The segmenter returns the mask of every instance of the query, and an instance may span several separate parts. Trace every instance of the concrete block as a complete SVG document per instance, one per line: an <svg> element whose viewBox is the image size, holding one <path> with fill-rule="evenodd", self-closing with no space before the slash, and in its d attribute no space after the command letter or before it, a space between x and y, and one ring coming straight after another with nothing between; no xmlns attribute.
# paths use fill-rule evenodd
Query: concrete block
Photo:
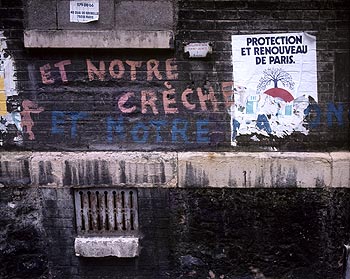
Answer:
<svg viewBox="0 0 350 279"><path fill-rule="evenodd" d="M151 187L153 186L174 187L177 183L177 157L175 153L148 152L122 152L118 153L112 152L70 152L66 153L56 152L50 152L42 153L38 152L31 155L31 177L34 185L59 186L78 186L119 185Z"/></svg>
<svg viewBox="0 0 350 279"><path fill-rule="evenodd" d="M139 255L139 239L136 237L76 237L74 247L76 256L85 257L105 257L109 256L125 258L130 258L135 257Z"/></svg>
<svg viewBox="0 0 350 279"><path fill-rule="evenodd" d="M315 153L297 152L276 153L268 153L272 159L272 163L270 175L271 181L271 187L289 187L293 186L298 187L330 187L332 183L332 177L331 172L332 164L331 159L328 153Z"/></svg>
<svg viewBox="0 0 350 279"><path fill-rule="evenodd" d="M26 10L26 28L31 29L44 30L57 29L56 14L56 0L25 0Z"/></svg>
<svg viewBox="0 0 350 279"><path fill-rule="evenodd" d="M31 161L30 169L32 184L36 185L40 185L53 186L62 185L62 178L63 174L62 163L62 153L58 152L37 152L33 153L30 159Z"/></svg>
<svg viewBox="0 0 350 279"><path fill-rule="evenodd" d="M57 189L57 200L60 204L60 206L66 206L65 203L70 204L72 203L73 196L72 195L72 190L69 188L59 188L61 189Z"/></svg>
<svg viewBox="0 0 350 279"><path fill-rule="evenodd" d="M166 1L118 1L116 4L115 20L116 28L120 30L142 30L146 31L157 30L173 30L174 24L174 10L173 1Z"/></svg>
<svg viewBox="0 0 350 279"><path fill-rule="evenodd" d="M106 152L36 152L4 153L0 155L0 182L4 185L27 185L49 187L100 186L107 187L111 186L124 187L244 187L248 188L255 187L350 187L350 152L317 153L297 152L259 152L255 153L241 152L223 152L217 153L207 152ZM57 200L68 201L71 194L69 187L64 191L56 192ZM50 197L52 193L44 192L45 197Z"/></svg>
<svg viewBox="0 0 350 279"><path fill-rule="evenodd" d="M278 152L248 153L193 153L190 152L186 153L180 153L178 158L179 170L179 187L280 187L327 187L331 186L332 179L331 166L331 159L328 153L282 153Z"/></svg>
<svg viewBox="0 0 350 279"><path fill-rule="evenodd" d="M58 30L54 31L34 30L26 30L24 33L24 44L26 48L106 48L125 48L129 49L133 48L142 49L168 49L173 48L173 31L140 31L112 30L97 31L85 30Z"/></svg>
<svg viewBox="0 0 350 279"><path fill-rule="evenodd" d="M70 22L70 1L62 0L57 1L57 11L58 29L69 30L100 30L113 29L114 23L114 1L112 0L103 1L99 1L99 20L87 23L82 23Z"/></svg>
<svg viewBox="0 0 350 279"><path fill-rule="evenodd" d="M44 200L56 201L57 199L57 193L56 189L48 188L41 188L41 190L42 196Z"/></svg>
<svg viewBox="0 0 350 279"><path fill-rule="evenodd" d="M332 159L333 164L332 165L332 187L349 187L350 185L350 152L331 152L330 155Z"/></svg>
<svg viewBox="0 0 350 279"><path fill-rule="evenodd" d="M7 185L12 185L16 186L23 185L29 185L31 182L29 166L30 165L29 161L30 153L22 152L24 153L12 153L4 153L0 154L0 184Z"/></svg>
<svg viewBox="0 0 350 279"><path fill-rule="evenodd" d="M81 153L77 156L66 154L63 160L64 167L63 182L64 185L108 185L149 186L157 186L173 187L177 184L176 153L146 152L122 152L118 153L108 152L90 152L88 153Z"/></svg>

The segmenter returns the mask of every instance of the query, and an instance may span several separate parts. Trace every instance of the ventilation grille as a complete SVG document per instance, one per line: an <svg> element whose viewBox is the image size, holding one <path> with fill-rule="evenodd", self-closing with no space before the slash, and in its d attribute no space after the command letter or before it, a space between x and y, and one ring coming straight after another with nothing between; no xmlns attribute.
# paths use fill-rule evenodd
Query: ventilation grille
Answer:
<svg viewBox="0 0 350 279"><path fill-rule="evenodd" d="M79 189L75 190L75 209L78 234L135 234L138 229L137 200L137 191L128 189L118 190L97 188L99 189Z"/></svg>

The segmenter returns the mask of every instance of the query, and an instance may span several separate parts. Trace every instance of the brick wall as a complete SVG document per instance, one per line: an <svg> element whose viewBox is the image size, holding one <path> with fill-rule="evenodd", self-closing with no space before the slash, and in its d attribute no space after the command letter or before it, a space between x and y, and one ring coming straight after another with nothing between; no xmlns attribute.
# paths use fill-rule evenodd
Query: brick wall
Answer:
<svg viewBox="0 0 350 279"><path fill-rule="evenodd" d="M115 278L115 273L122 278L162 278L169 269L169 237L170 233L169 218L170 214L169 205L168 191L164 189L139 189L138 194L139 218L140 230L142 234L140 243L141 247L141 252L139 257L135 258L83 258L75 256L74 247L74 239L77 235L75 228L75 224L74 203L71 189L54 189L44 188L41 190L43 197L43 223L46 233L46 240L48 243L47 252L50 264L47 267L56 278Z"/></svg>
<svg viewBox="0 0 350 279"><path fill-rule="evenodd" d="M349 191L345 189L326 190L322 189L156 189L139 188L139 218L141 237L141 249L140 256L136 258L79 258L74 255L74 238L76 234L74 218L74 211L71 189L57 188L43 188L35 189L14 187L1 189L1 208L4 213L1 218L1 259L0 272L2 278L53 278L185 278L206 278L212 276L235 279L240 278L314 278L325 279L342 278L343 243L349 239Z"/></svg>
<svg viewBox="0 0 350 279"><path fill-rule="evenodd" d="M176 244L173 255L176 266L175 273L180 279L180 274L190 277L201 278L210 277L210 271L215 274L215 278L283 278L341 278L342 270L338 263L342 254L341 244L343 237L349 238L348 230L343 228L348 219L349 204L343 198L350 192L338 190L333 191L313 190L298 191L287 189L251 189L231 190L188 189L181 191L175 190L171 191L170 199L175 230L174 232ZM334 209L340 213L334 215Z"/></svg>
<svg viewBox="0 0 350 279"><path fill-rule="evenodd" d="M349 61L349 30L348 25L349 5L344 2L298 1L179 1L178 42L195 42L212 41L214 51L211 58L204 61L185 60L190 66L189 72L191 81L201 85L207 81L214 83L232 80L232 69L236 66L231 64L231 36L240 34L275 33L293 32L301 30L317 36L318 96L318 104L311 104L311 111L308 118L311 133L306 137L302 135L293 135L284 139L277 138L261 139L260 143L254 142L248 136L241 136L238 140L241 146L272 145L278 148L294 150L307 149L318 149L322 146L346 148L349 135L348 125L349 97L349 84L346 80L349 75L348 68L343 61ZM344 106L342 115L343 125L339 126L339 122L331 115L333 104L338 108L340 104ZM181 58L182 53L177 52Z"/></svg>
<svg viewBox="0 0 350 279"><path fill-rule="evenodd" d="M135 150L142 149L155 150L183 149L231 150L232 120L227 110L232 92L232 71L236 68L232 63L232 51L231 36L241 34L269 34L305 31L317 38L317 101L310 99L305 115L306 120L303 126L308 130L308 135L298 132L283 136L259 133L240 133L237 138L238 145L234 150L260 149L266 147L295 151L306 150L331 150L348 149L349 125L349 98L348 67L349 51L348 4L343 1L326 2L322 1L282 1L178 1L177 6L177 23L173 50L147 50L134 49L126 50L78 49L23 49L23 10L21 1L7 2L3 0L1 9L3 36L15 64L17 93L9 99L8 113L13 112L21 104L21 124L23 131L8 119L7 131L2 133L4 149L21 148L34 150L63 149ZM205 58L189 58L184 52L184 45L195 42L212 42L213 53Z"/></svg>
<svg viewBox="0 0 350 279"><path fill-rule="evenodd" d="M6 87L5 99L8 104L5 111L2 102L0 183L0 278L140 278L229 278L233 279L274 278L301 278L333 279L342 277L342 248L349 240L348 154L270 153L236 154L235 151L337 151L349 149L349 4L345 1L176 1L177 23L172 49L30 49L23 46L24 14L23 1L0 0L0 29L2 42L6 42L6 52L14 64L13 87ZM317 101L309 99L304 127L310 131L307 135L297 132L280 137L255 133L236 136L237 146L232 146L232 116L228 111L234 89L231 35L271 34L304 31L317 38ZM102 259L80 258L74 255L74 239L77 234L74 215L73 187L100 186L134 187L138 189L141 256L133 259L107 258ZM187 43L210 42L214 52L205 58L190 58L183 50ZM135 154L119 152L145 150ZM105 153L91 152L104 149Z"/></svg>
<svg viewBox="0 0 350 279"><path fill-rule="evenodd" d="M43 221L41 197L40 192L35 189L31 189L20 187L5 188L2 186L0 190L0 208L2 213L0 220L0 278L10 278L14 276L18 278L45 278L49 274L48 265L48 254L46 249L49 242L46 236L46 229L43 225Z"/></svg>

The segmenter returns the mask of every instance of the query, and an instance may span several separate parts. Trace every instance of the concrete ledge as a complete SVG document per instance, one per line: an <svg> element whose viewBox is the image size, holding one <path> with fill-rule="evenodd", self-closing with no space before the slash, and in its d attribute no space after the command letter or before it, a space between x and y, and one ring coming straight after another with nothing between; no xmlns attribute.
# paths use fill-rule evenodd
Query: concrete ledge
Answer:
<svg viewBox="0 0 350 279"><path fill-rule="evenodd" d="M112 31L101 31L79 30L53 30L49 31L39 30L26 30L24 33L24 44L26 48L126 48L149 49L168 49L173 48L173 31Z"/></svg>
<svg viewBox="0 0 350 279"><path fill-rule="evenodd" d="M153 187L155 186L172 187L176 186L177 182L177 158L176 153L144 152L51 152L37 153L30 156L31 177L33 184L45 185L70 186L88 186L109 185Z"/></svg>
<svg viewBox="0 0 350 279"><path fill-rule="evenodd" d="M15 153L7 152L0 154L0 183L7 186L20 185L54 187L86 187L90 186L151 187L227 187L235 188L268 187L301 187L306 188L323 187L350 187L350 152L315 153L295 152L260 152L254 153L236 152L222 152L218 153L206 152L69 152L19 152Z"/></svg>
<svg viewBox="0 0 350 279"><path fill-rule="evenodd" d="M31 185L30 170L30 153L7 153L3 152L5 153L0 153L0 184L9 185L13 185L17 186L22 185Z"/></svg>
<svg viewBox="0 0 350 279"><path fill-rule="evenodd" d="M20 185L25 181L26 185L55 187L84 186L107 186L111 185L115 186L164 187L175 187L177 184L177 153L145 152L37 152L33 153L29 152L22 152L14 153L8 152L0 155L0 183L7 185Z"/></svg>
<svg viewBox="0 0 350 279"><path fill-rule="evenodd" d="M350 152L331 152L330 155L332 159L332 187L350 187Z"/></svg>
<svg viewBox="0 0 350 279"><path fill-rule="evenodd" d="M136 237L79 237L75 238L75 242L74 247L76 256L85 257L105 257L110 256L114 257L129 258L135 257L139 255L139 239Z"/></svg>
<svg viewBox="0 0 350 279"><path fill-rule="evenodd" d="M178 159L179 165L179 187L241 187L245 188L260 187L275 187L279 188L292 187L350 187L350 152L328 153L322 153L288 152L284 153L280 152L244 153L230 153L226 152L220 153L190 153L179 153Z"/></svg>

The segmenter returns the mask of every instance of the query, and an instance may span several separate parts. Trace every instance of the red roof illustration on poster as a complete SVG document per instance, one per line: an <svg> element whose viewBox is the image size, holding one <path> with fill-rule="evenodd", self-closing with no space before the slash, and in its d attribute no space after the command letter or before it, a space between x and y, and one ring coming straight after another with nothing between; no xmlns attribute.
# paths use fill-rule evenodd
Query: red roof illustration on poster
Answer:
<svg viewBox="0 0 350 279"><path fill-rule="evenodd" d="M290 102L294 100L294 98L287 90L280 88L270 88L263 93L272 96L270 97L279 98L285 101L286 102Z"/></svg>

